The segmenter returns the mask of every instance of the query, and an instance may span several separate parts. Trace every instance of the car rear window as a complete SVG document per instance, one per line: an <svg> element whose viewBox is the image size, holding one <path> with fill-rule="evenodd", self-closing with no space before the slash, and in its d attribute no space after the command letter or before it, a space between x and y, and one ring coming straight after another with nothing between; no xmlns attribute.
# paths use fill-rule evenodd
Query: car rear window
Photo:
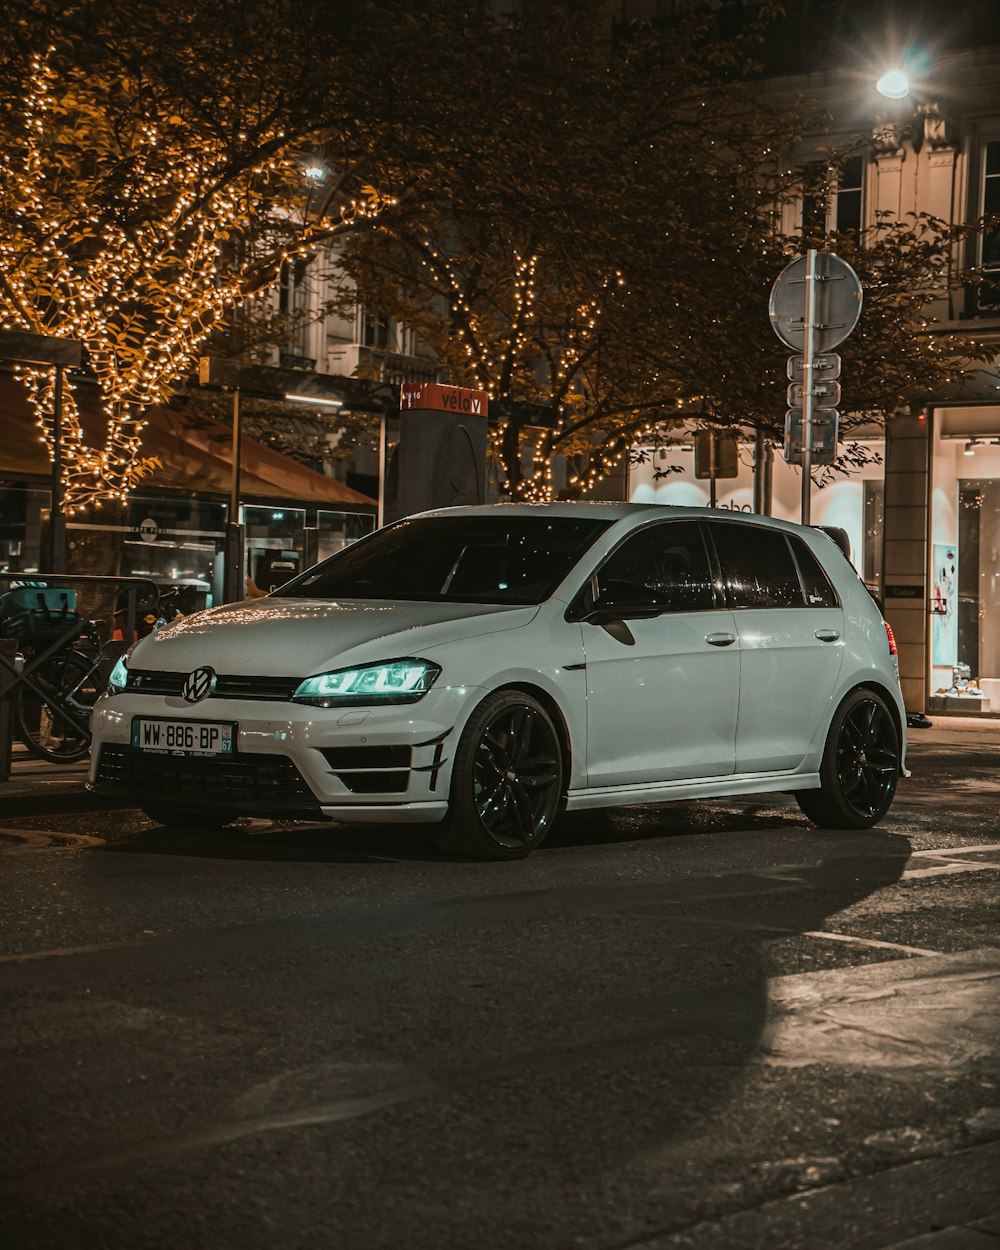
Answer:
<svg viewBox="0 0 1000 1250"><path fill-rule="evenodd" d="M418 517L403 520L366 537L275 592L277 597L338 598L532 604L543 602L611 521L605 518L534 516L501 511L495 514Z"/></svg>
<svg viewBox="0 0 1000 1250"><path fill-rule="evenodd" d="M788 538L800 573L807 607L838 607L838 599L835 590L817 558L802 539L790 535Z"/></svg>

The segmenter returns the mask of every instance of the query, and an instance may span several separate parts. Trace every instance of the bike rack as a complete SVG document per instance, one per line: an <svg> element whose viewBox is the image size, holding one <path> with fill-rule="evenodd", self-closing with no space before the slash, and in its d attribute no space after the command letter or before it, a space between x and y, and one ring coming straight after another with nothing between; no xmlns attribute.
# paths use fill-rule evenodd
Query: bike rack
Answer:
<svg viewBox="0 0 1000 1250"><path fill-rule="evenodd" d="M33 678L34 672L52 656L80 636L87 622L77 618L45 648L21 667L16 664L17 640L0 639L0 782L10 779L13 741L11 694L21 684L31 691L76 730L89 734L89 726L80 720L64 702L40 688ZM159 600L159 590L155 583L146 578L34 573L0 573L0 586L29 581L43 583L47 586L105 586L117 589L124 588L127 598L125 639L134 638L140 590L148 592L141 600L145 608L155 607Z"/></svg>

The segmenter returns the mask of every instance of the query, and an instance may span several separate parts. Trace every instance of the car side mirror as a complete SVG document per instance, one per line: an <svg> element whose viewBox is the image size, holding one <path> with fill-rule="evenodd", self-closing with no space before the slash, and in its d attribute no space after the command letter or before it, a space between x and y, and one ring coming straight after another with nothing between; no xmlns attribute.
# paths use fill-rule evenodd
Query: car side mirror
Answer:
<svg viewBox="0 0 1000 1250"><path fill-rule="evenodd" d="M620 579L607 579L599 590L598 578L593 575L579 596L567 619L573 619L585 623L604 627L629 620L656 618L670 609L657 593L641 583Z"/></svg>
<svg viewBox="0 0 1000 1250"><path fill-rule="evenodd" d="M599 600L591 609L578 618L583 623L597 625L606 625L612 622L643 619L653 619L663 614L666 610L663 606L632 604L602 601Z"/></svg>

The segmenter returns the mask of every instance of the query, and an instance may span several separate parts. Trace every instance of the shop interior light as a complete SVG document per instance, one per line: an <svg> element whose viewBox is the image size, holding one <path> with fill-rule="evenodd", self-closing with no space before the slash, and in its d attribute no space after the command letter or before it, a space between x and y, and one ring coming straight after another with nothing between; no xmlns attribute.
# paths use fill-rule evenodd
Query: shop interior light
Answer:
<svg viewBox="0 0 1000 1250"><path fill-rule="evenodd" d="M975 438L972 438L965 442L964 451L964 455L969 456L975 455L975 449L979 444L979 440Z"/></svg>
<svg viewBox="0 0 1000 1250"><path fill-rule="evenodd" d="M320 405L334 407L338 408L343 406L343 401L312 396L304 394L294 393L285 393L284 398L291 401L315 405Z"/></svg>

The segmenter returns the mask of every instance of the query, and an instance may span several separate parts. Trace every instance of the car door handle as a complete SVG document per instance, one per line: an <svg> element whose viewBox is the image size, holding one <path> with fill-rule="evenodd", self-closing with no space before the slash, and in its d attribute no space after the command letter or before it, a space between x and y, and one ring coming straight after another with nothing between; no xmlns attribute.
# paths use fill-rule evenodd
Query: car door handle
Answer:
<svg viewBox="0 0 1000 1250"><path fill-rule="evenodd" d="M720 632L706 635L706 642L714 646L722 647L730 645L736 641L736 635L731 633Z"/></svg>
<svg viewBox="0 0 1000 1250"><path fill-rule="evenodd" d="M836 629L819 629L815 631L815 637L819 640L825 642L834 642L838 640L840 635Z"/></svg>

